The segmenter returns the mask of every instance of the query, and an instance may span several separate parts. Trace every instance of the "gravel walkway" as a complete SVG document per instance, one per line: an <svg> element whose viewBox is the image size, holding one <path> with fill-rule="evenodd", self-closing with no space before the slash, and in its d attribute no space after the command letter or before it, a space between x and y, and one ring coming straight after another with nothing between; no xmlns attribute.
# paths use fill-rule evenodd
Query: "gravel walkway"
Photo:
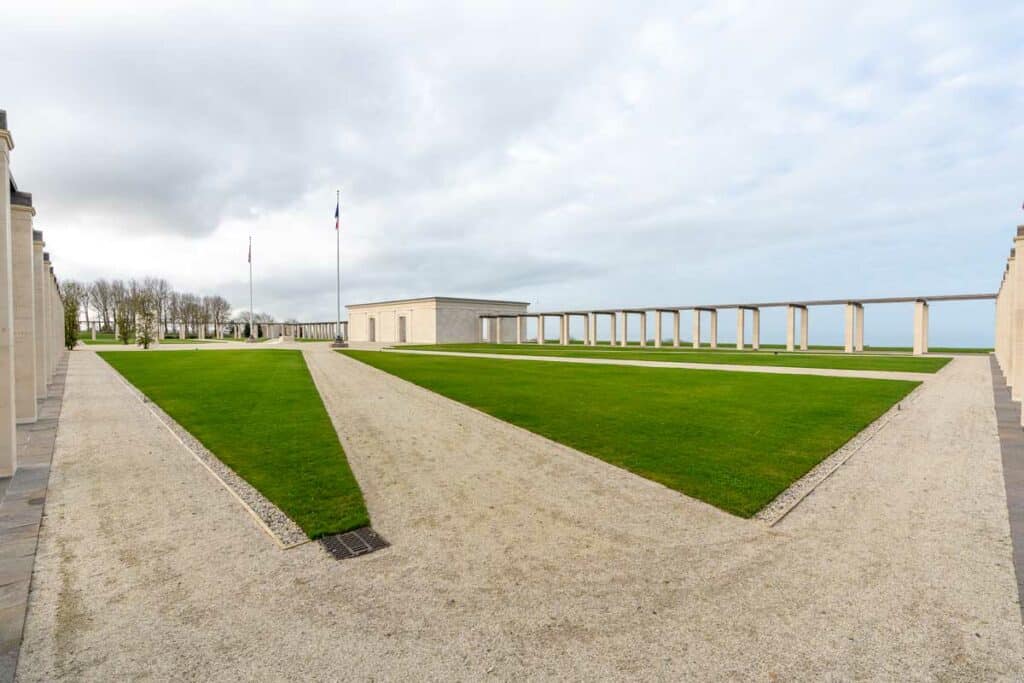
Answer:
<svg viewBox="0 0 1024 683"><path fill-rule="evenodd" d="M93 354L73 352L19 671L21 680L163 678L216 680L355 679L731 679L1021 679L1024 654L987 357L958 359L922 387L919 396L774 529L738 518L478 413L322 348L306 355L365 493L374 524L393 546L359 559L336 562L314 543L283 552Z"/></svg>
<svg viewBox="0 0 1024 683"><path fill-rule="evenodd" d="M778 366L765 366L719 363L696 363L665 361L650 361L607 358L583 358L518 354L501 354L466 352L411 350L395 348L386 351L396 353L486 358L505 360L519 360L631 366L713 371L750 372L778 374L815 375L841 377L925 381L934 377L936 373L901 372L870 370L856 370Z"/></svg>

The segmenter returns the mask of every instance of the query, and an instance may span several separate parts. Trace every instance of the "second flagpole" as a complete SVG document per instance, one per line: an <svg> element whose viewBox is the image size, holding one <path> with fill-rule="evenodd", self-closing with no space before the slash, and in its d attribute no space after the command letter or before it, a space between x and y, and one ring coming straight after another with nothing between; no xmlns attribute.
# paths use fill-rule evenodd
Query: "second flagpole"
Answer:
<svg viewBox="0 0 1024 683"><path fill-rule="evenodd" d="M336 279L336 335L332 347L338 348L347 346L346 342L343 338L341 331L341 326L340 313L341 309L340 294L340 188L336 192Z"/></svg>

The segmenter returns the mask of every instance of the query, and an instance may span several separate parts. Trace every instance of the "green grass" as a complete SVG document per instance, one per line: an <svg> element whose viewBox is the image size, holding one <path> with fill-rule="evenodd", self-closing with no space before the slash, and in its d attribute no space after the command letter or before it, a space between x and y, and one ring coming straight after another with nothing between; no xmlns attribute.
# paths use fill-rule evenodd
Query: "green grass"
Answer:
<svg viewBox="0 0 1024 683"><path fill-rule="evenodd" d="M300 352L283 350L251 350L247 351L184 351L171 353L103 352L99 354L126 378L287 515L312 538L366 526L370 522L359 486L351 471L335 431Z"/></svg>
<svg viewBox="0 0 1024 683"><path fill-rule="evenodd" d="M764 351L737 351L664 347L597 347L524 344L482 344L456 344L401 346L402 349L526 355L580 358L611 358L628 360L794 367L875 371L898 371L932 373L937 372L949 362L950 358L929 356L921 357L902 355L805 353Z"/></svg>
<svg viewBox="0 0 1024 683"><path fill-rule="evenodd" d="M740 516L749 517L910 392L918 382L810 376L553 363L347 350L343 354L591 455Z"/></svg>

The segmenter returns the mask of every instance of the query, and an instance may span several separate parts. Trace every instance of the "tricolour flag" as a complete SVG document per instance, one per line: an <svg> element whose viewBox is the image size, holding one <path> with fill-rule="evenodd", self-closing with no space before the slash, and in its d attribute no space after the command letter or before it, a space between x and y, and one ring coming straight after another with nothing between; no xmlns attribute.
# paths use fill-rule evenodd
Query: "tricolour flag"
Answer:
<svg viewBox="0 0 1024 683"><path fill-rule="evenodd" d="M339 229L340 217L340 198L339 198L336 205L335 217L336 221L335 228L337 230Z"/></svg>

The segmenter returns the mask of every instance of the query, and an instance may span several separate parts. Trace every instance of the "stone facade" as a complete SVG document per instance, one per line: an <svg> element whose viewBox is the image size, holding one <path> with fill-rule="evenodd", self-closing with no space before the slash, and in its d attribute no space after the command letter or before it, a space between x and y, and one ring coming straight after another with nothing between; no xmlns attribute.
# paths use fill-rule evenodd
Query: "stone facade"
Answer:
<svg viewBox="0 0 1024 683"><path fill-rule="evenodd" d="M474 343L481 339L481 316L513 316L525 314L529 304L522 302L446 297L423 298L360 304L347 306L350 342L410 343L429 344L438 343ZM510 318L501 327L502 341L515 342L516 334L514 322Z"/></svg>

